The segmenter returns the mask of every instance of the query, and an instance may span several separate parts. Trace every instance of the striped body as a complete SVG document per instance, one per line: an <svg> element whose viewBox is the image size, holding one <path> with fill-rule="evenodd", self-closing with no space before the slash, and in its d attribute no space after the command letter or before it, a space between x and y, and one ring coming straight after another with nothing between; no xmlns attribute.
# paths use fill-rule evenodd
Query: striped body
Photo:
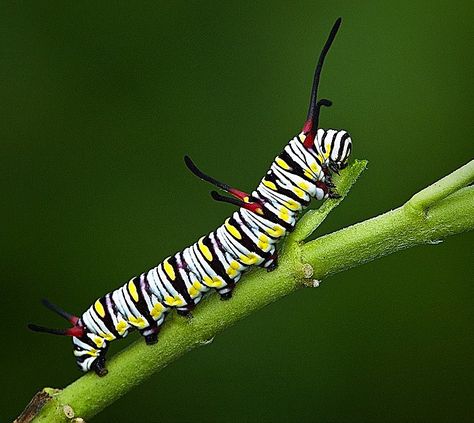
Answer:
<svg viewBox="0 0 474 423"><path fill-rule="evenodd" d="M181 315L188 316L205 294L213 289L225 300L230 299L234 288L244 272L254 265L272 270L277 266L277 243L294 228L298 218L314 197L319 200L339 197L332 181L332 172L337 173L346 166L352 147L351 139L345 130L319 130L319 116L322 107L330 107L333 103L327 99L318 99L318 89L322 67L326 56L341 24L341 18L337 18L319 56L314 74L307 117L301 132L289 142L275 159L255 190L249 194L232 187L202 172L188 156L184 157L185 164L194 175L226 192L228 197L212 190L211 195L214 200L233 204L239 208L221 226L192 245L166 259L150 270L132 279L121 287L99 299L87 309L81 317L70 314L47 300L42 301L46 307L68 321L73 326L67 329L55 329L33 324L27 325L32 331L72 337L77 364L83 371L94 370L98 376L106 376L105 355L110 341L127 336L130 330L137 329L144 337L147 344L155 343L160 328L169 312L174 309Z"/></svg>
<svg viewBox="0 0 474 423"><path fill-rule="evenodd" d="M109 341L126 336L131 328L138 329L144 336L157 333L167 314L173 308L184 314L192 310L207 292L214 288L222 297L231 292L243 273L251 266L270 267L276 257L276 244L294 227L301 212L310 202L312 198L323 199L329 195L324 183L330 180L329 166L337 162L341 168L346 162L351 149L351 140L347 132L319 129L313 148L308 149L303 144L306 136L302 133L291 140L273 162L269 170L251 195L251 199L258 199L264 206L261 214L254 213L244 208L234 212L221 226L192 245L166 259L155 267L128 282L116 290L98 299L80 318L79 324L86 329L81 337L73 337L74 351L78 365L84 371L90 370L95 360L103 359Z"/></svg>

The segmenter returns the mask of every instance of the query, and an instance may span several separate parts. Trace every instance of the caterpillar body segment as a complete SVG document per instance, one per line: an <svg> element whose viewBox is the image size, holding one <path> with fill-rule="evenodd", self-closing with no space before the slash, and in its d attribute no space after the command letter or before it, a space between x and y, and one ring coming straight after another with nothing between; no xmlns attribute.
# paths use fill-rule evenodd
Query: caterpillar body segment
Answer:
<svg viewBox="0 0 474 423"><path fill-rule="evenodd" d="M318 128L319 114L322 106L330 106L331 102L325 99L317 100L317 93L320 75L325 57L341 23L339 18L334 25L319 58L314 77L308 115L302 131L288 142L271 164L268 171L254 190L249 194L223 183L201 171L189 157L185 156L185 165L198 177L230 195L226 196L216 191L210 193L215 200L232 204L239 207L222 225L183 250L165 259L149 270L132 279L117 289L96 300L80 317L74 316L45 301L44 305L73 324L70 329L50 329L35 325L28 325L33 331L72 336L76 362L82 371L94 370L100 377L108 373L105 367L105 354L111 341L127 336L132 330L138 330L148 344L157 343L159 331L168 313L175 309L179 315L188 316L205 295L214 289L223 300L228 300L241 277L250 267L257 266L273 270L277 265L277 245L295 226L300 215L313 198L320 200L337 196L330 176L346 166L352 149L352 141L347 131Z"/></svg>

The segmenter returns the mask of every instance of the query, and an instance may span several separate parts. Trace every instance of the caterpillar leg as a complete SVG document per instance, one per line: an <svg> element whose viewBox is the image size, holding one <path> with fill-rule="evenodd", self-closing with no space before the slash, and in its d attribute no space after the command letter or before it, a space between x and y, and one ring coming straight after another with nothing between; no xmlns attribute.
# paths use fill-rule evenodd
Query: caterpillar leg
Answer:
<svg viewBox="0 0 474 423"><path fill-rule="evenodd" d="M108 374L108 370L106 369L105 364L106 359L105 356L105 352L101 352L99 356L96 360L95 360L91 366L91 370L92 370L100 377L102 377Z"/></svg>
<svg viewBox="0 0 474 423"><path fill-rule="evenodd" d="M235 284L227 284L227 286L223 288L222 288L217 291L220 296L220 298L223 302L232 298L233 291L235 287Z"/></svg>
<svg viewBox="0 0 474 423"><path fill-rule="evenodd" d="M325 175L324 182L320 181L316 182L316 186L321 189L324 193L324 197L336 199L342 197L334 190L335 186L332 180L332 176L331 171L335 172L335 173L339 174L338 169L336 168L330 168L330 166L324 165L323 167L323 171Z"/></svg>
<svg viewBox="0 0 474 423"><path fill-rule="evenodd" d="M158 336L161 327L157 325L154 325L147 328L146 329L140 330L140 334L145 338L145 341L147 345L152 345L157 343L158 341Z"/></svg>
<svg viewBox="0 0 474 423"><path fill-rule="evenodd" d="M267 273L275 270L278 266L278 254L276 250L268 256L267 257L263 262L258 265L258 267L262 268L267 269Z"/></svg>
<svg viewBox="0 0 474 423"><path fill-rule="evenodd" d="M333 185L332 181L327 182L317 181L316 184L317 188L319 188L323 193L322 198L320 199L327 198L336 199L342 197L333 189L334 187L334 183ZM316 197L319 199L321 198Z"/></svg>
<svg viewBox="0 0 474 423"><path fill-rule="evenodd" d="M275 270L278 266L278 255L276 251L272 254L272 255L269 261L266 262L264 267L267 269L267 272L271 272Z"/></svg>
<svg viewBox="0 0 474 423"><path fill-rule="evenodd" d="M177 314L181 316L185 317L189 319L193 318L192 311L195 307L195 305L188 305L184 307L177 308Z"/></svg>

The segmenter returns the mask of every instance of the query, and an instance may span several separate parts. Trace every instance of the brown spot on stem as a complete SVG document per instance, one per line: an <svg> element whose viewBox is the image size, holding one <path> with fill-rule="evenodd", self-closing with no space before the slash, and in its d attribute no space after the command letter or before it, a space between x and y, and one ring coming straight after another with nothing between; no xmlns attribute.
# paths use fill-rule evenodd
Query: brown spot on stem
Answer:
<svg viewBox="0 0 474 423"><path fill-rule="evenodd" d="M41 392L36 393L32 399L17 419L14 420L14 423L28 423L32 421L37 415L47 402L48 402L53 398L48 393L44 391L39 391Z"/></svg>

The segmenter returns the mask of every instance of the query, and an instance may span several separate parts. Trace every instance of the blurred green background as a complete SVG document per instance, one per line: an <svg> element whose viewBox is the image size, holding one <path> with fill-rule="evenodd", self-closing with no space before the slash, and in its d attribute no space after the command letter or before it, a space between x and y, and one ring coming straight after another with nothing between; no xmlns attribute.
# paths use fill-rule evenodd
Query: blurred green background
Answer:
<svg viewBox="0 0 474 423"><path fill-rule="evenodd" d="M394 2L364 1L254 2L2 2L0 8L1 53L0 76L2 204L1 247L2 387L0 421L11 421L43 386L63 387L79 376L68 339L30 334L24 325L30 321L58 327L64 323L39 305L43 296L78 314L94 300L220 224L233 208L210 201L209 187L194 178L183 166L182 156L189 153L203 169L242 188L252 189L281 147L303 126L314 64L336 16L345 19L322 74L321 94L335 103L322 114L321 125L349 129L354 141L354 157L369 159L369 167L346 200L327 220L318 234L329 232L397 207L417 191L472 159L473 2L408 1ZM474 328L471 232L438 244L411 249L327 279L319 289L302 291L259 312L217 337L210 346L191 352L94 418L94 422L262 421L267 422L466 422L474 420ZM114 345L111 353L122 348L137 335Z"/></svg>

